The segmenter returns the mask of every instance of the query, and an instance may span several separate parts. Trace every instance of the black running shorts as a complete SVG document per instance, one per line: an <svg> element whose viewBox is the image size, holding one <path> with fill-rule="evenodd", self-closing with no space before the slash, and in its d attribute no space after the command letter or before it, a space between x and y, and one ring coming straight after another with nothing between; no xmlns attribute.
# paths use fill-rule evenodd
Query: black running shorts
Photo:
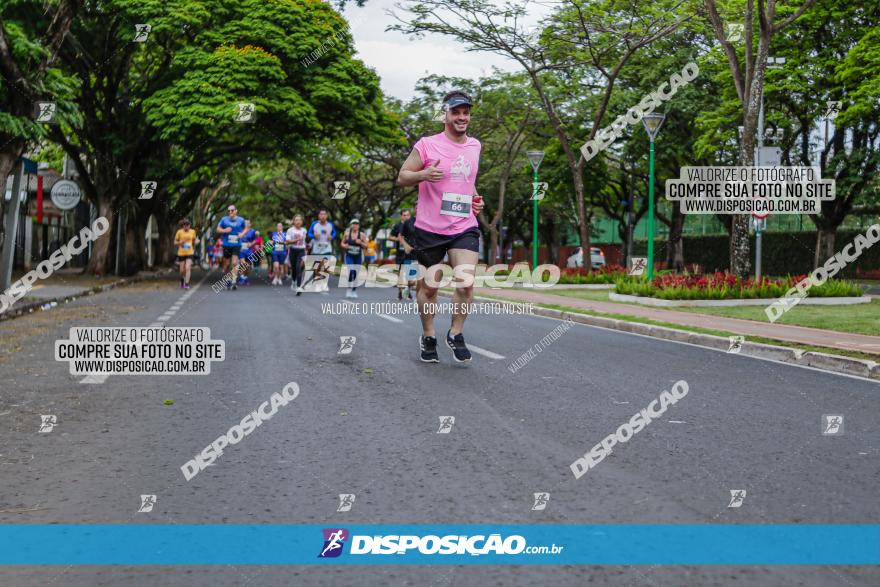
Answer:
<svg viewBox="0 0 880 587"><path fill-rule="evenodd" d="M478 252L481 234L477 227L473 227L461 233L453 235L443 235L430 232L414 226L415 242L415 247L414 251L416 260L424 267L428 268L441 262L449 249L461 249Z"/></svg>

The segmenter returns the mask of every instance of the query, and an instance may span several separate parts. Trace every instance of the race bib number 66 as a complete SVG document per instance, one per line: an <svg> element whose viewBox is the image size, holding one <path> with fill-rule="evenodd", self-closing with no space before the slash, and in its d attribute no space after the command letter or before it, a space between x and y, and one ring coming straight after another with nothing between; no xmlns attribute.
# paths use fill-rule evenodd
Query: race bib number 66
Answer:
<svg viewBox="0 0 880 587"><path fill-rule="evenodd" d="M443 192L440 213L446 215L467 218L471 216L471 210L473 195L458 194L449 192Z"/></svg>

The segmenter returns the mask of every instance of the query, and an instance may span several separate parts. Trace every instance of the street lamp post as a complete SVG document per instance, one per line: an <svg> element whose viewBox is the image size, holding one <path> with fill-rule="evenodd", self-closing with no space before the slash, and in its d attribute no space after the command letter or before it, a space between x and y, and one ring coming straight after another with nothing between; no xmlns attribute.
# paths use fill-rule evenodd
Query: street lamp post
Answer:
<svg viewBox="0 0 880 587"><path fill-rule="evenodd" d="M650 140L649 169L648 204L648 281L653 280L654 264L654 233L655 229L654 222L654 141L665 118L665 115L652 112L643 116L642 121Z"/></svg>
<svg viewBox="0 0 880 587"><path fill-rule="evenodd" d="M538 174L538 170L544 156L544 152L539 150L531 150L526 153L533 168L533 228L532 261L532 269L538 266Z"/></svg>

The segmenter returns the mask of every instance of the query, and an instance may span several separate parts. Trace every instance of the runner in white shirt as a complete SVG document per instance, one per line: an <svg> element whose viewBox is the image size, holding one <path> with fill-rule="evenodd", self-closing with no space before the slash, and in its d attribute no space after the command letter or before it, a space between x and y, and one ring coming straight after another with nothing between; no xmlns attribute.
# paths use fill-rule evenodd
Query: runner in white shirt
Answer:
<svg viewBox="0 0 880 587"><path fill-rule="evenodd" d="M286 233L286 242L289 246L288 261L291 266L291 278L292 276L291 290L295 290L298 297L302 292L302 281L304 270L303 264L306 251L306 244L307 232L303 225L303 217L298 214L293 217L293 226L288 229Z"/></svg>
<svg viewBox="0 0 880 587"><path fill-rule="evenodd" d="M332 254L332 242L336 235L336 231L332 222L328 220L328 214L327 210L323 209L319 211L318 220L313 222L309 227L307 235L311 242L311 254L316 255Z"/></svg>

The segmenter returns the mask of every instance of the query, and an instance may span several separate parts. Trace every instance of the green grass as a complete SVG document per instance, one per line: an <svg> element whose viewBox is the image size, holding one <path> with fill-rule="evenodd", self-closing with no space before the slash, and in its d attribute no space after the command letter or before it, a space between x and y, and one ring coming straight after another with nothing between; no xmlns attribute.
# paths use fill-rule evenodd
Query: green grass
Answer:
<svg viewBox="0 0 880 587"><path fill-rule="evenodd" d="M880 299L873 299L870 304L862 304L841 306L797 305L782 316L775 324L781 324L876 336L880 335ZM759 321L768 321L763 306L752 307L708 308L675 308L681 311L718 316Z"/></svg>
<svg viewBox="0 0 880 587"><path fill-rule="evenodd" d="M875 299L869 304L844 305L836 306L806 305L797 305L784 314L775 324L793 325L842 332L870 335L880 335L880 299ZM763 306L744 306L740 307L708 307L690 308L684 307L662 308L652 308L665 311L680 311L693 313L743 319L769 323ZM561 296L608 302L608 292L584 290L550 290L546 292ZM612 302L624 306L630 305L622 302Z"/></svg>

